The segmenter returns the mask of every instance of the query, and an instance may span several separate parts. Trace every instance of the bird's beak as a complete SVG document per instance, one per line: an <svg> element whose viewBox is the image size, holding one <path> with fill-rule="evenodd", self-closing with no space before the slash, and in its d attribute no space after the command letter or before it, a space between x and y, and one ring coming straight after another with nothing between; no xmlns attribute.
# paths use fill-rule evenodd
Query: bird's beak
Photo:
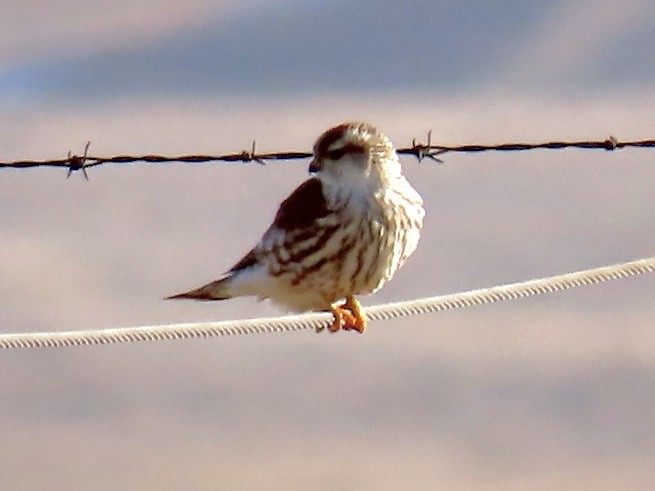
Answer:
<svg viewBox="0 0 655 491"><path fill-rule="evenodd" d="M319 171L320 171L320 167L316 159L313 159L310 163L308 170L309 173L315 173Z"/></svg>

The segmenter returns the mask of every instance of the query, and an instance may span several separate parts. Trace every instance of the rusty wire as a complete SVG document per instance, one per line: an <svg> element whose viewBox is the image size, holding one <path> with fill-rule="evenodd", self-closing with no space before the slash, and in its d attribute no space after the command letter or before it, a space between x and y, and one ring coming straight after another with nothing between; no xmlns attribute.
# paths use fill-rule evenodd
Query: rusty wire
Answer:
<svg viewBox="0 0 655 491"><path fill-rule="evenodd" d="M120 155L105 157L88 155L90 142L87 142L82 156L69 153L66 158L47 160L28 160L0 161L0 168L62 167L68 170L67 177L73 172L81 171L88 180L86 169L105 164L126 164L139 162L150 163L207 163L216 162L239 163L254 163L264 164L268 161L279 160L293 160L310 158L313 153L300 151L286 151L267 153L257 153L254 140L250 150L219 155L190 154L169 156L152 154L132 155ZM431 132L429 132L427 143L421 143L414 139L411 146L397 149L397 154L414 156L420 161L427 158L439 162L439 156L449 153L472 153L492 151L523 151L539 149L564 149L568 148L613 150L625 148L655 148L655 139L620 141L611 136L604 140L554 141L538 143L505 143L492 145L482 144L472 144L451 146L431 144Z"/></svg>

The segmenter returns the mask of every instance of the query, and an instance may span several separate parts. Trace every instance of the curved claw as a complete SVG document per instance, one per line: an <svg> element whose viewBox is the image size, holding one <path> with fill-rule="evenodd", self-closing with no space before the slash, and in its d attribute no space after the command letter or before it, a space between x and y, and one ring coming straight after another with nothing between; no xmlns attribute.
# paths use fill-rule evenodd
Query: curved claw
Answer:
<svg viewBox="0 0 655 491"><path fill-rule="evenodd" d="M354 296L347 296L344 304L338 306L336 305L332 306L331 310L334 316L334 321L328 328L330 332L336 332L342 329L345 330L355 330L362 334L366 327L367 322L360 303Z"/></svg>

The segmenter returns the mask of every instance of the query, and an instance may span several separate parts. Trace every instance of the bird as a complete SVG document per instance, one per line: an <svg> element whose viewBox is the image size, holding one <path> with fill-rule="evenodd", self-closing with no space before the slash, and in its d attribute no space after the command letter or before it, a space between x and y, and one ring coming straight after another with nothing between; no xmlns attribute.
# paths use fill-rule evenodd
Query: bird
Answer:
<svg viewBox="0 0 655 491"><path fill-rule="evenodd" d="M404 177L396 150L390 140L370 124L362 122L346 122L333 127L322 133L313 146L313 156L308 169L310 176L281 203L272 223L255 247L219 278L199 288L173 295L166 299L222 300L242 296L255 296L261 300L268 299L287 310L296 312L329 311L334 315L328 331L351 330L363 333L368 322L357 296L370 294L378 290L390 279L417 247L425 214L422 197Z"/></svg>

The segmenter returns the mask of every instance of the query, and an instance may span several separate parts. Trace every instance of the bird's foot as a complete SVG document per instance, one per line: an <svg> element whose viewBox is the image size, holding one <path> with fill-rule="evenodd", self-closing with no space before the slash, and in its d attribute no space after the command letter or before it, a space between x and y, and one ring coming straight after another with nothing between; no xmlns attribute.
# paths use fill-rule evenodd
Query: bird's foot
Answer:
<svg viewBox="0 0 655 491"><path fill-rule="evenodd" d="M336 305L331 307L331 310L334 316L334 321L328 328L330 332L336 332L342 329L345 330L355 330L362 334L366 327L367 322L360 303L354 296L348 296L342 305Z"/></svg>

